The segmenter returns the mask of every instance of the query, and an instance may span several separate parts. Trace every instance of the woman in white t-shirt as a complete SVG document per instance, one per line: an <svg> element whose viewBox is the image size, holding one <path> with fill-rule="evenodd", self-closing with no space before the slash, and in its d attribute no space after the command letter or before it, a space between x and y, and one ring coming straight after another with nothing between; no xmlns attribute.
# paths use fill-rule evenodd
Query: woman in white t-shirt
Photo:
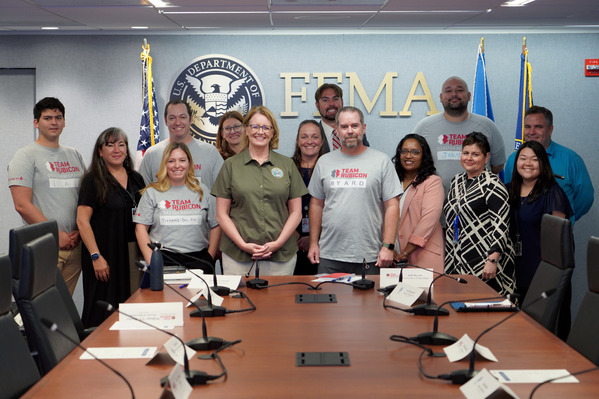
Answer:
<svg viewBox="0 0 599 399"><path fill-rule="evenodd" d="M183 264L190 268L199 268L212 274L213 269L195 257L213 264L220 240L221 230L215 218L215 199L211 196L207 187L200 184L194 175L192 155L185 143L170 143L165 149L157 176L157 181L152 183L142 190L143 194L133 220L137 224L135 230L138 243L145 260L149 264L153 251L146 245L151 242L158 242L163 245L164 265Z"/></svg>

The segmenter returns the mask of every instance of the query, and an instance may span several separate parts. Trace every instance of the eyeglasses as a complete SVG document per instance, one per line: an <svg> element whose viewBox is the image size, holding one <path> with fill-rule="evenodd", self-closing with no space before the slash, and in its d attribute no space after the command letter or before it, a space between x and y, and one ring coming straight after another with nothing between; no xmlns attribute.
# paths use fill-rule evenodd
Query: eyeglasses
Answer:
<svg viewBox="0 0 599 399"><path fill-rule="evenodd" d="M229 127L222 128L228 134L229 134L233 131L236 132L240 132L242 129L243 125L241 124L236 124L236 125Z"/></svg>
<svg viewBox="0 0 599 399"><path fill-rule="evenodd" d="M253 125L247 125L251 128L252 132L258 132L261 128L264 133L270 133L273 128L272 126L252 124Z"/></svg>
<svg viewBox="0 0 599 399"><path fill-rule="evenodd" d="M417 156L421 154L422 152L421 150L415 149L410 150L406 149L401 149L400 154L402 155L406 155L409 153L413 156Z"/></svg>

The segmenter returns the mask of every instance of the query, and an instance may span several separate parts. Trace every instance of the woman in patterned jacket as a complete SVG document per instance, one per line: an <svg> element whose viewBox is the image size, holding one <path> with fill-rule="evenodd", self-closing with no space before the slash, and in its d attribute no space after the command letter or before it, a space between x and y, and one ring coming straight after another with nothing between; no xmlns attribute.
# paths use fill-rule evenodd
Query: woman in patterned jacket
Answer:
<svg viewBox="0 0 599 399"><path fill-rule="evenodd" d="M496 175L485 169L490 155L490 147L487 139L481 132L471 132L464 140L462 145L461 164L465 171L455 176L452 180L443 208L447 223L446 238L445 272L449 274L469 274L478 276L502 295L513 293L515 287L513 250L509 236L509 198L507 189Z"/></svg>

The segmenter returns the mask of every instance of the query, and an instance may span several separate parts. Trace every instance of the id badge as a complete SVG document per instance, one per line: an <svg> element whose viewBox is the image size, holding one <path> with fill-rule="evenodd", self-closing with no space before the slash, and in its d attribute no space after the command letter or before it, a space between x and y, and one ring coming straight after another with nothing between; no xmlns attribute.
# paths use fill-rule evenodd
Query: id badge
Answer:
<svg viewBox="0 0 599 399"><path fill-rule="evenodd" d="M309 218L305 217L307 218L302 218L302 233L309 233Z"/></svg>
<svg viewBox="0 0 599 399"><path fill-rule="evenodd" d="M514 244L514 255L518 257L521 256L522 256L522 241L519 239L519 235L517 235L516 240Z"/></svg>
<svg viewBox="0 0 599 399"><path fill-rule="evenodd" d="M133 207L131 210L132 217L135 216L136 211L136 207Z"/></svg>

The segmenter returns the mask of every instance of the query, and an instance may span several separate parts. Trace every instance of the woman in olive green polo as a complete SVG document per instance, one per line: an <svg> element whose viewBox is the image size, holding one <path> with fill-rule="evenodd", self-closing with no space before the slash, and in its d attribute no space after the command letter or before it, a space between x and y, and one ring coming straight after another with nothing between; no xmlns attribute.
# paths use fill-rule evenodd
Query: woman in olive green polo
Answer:
<svg viewBox="0 0 599 399"><path fill-rule="evenodd" d="M217 219L224 233L221 242L223 273L243 275L248 272L254 260L260 261L260 274L265 275L292 275L296 263L297 241L294 236L294 232L301 220L301 198L307 191L302 178L292 160L273 151L278 147L279 131L274 115L264 106L251 108L244 120L244 151L226 160L212 189L212 195L216 196L216 205Z"/></svg>

